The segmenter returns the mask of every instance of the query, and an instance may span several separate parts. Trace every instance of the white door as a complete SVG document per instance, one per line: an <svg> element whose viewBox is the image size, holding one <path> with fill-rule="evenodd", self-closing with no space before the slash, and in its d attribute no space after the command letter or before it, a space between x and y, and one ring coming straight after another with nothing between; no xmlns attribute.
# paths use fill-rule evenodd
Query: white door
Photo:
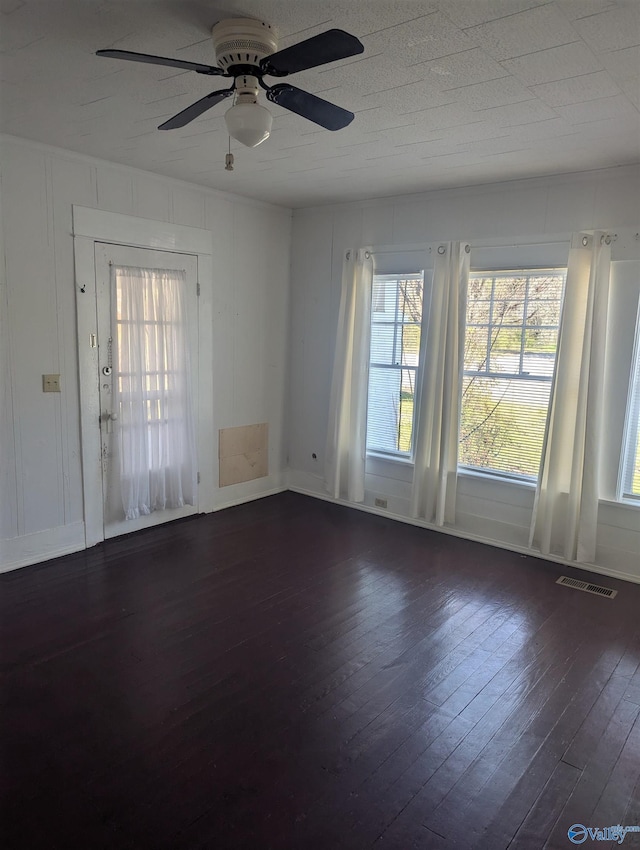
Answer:
<svg viewBox="0 0 640 850"><path fill-rule="evenodd" d="M197 513L197 460L195 456L195 431L198 379L197 256L95 242L95 255L104 535L105 539ZM175 392L174 350L180 350L179 362L182 375L179 394ZM137 304L129 313L127 305L133 301Z"/></svg>

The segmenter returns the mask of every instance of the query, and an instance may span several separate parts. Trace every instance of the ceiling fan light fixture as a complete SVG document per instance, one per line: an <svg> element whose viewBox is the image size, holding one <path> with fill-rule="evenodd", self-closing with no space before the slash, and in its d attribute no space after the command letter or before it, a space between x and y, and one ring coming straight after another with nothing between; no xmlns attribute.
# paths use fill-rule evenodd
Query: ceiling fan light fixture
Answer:
<svg viewBox="0 0 640 850"><path fill-rule="evenodd" d="M225 118L228 134L239 142L248 147L254 148L263 142L270 136L273 118L268 109L255 102L238 102L226 112Z"/></svg>
<svg viewBox="0 0 640 850"><path fill-rule="evenodd" d="M229 135L247 147L255 147L267 139L271 133L272 117L269 111L256 102L260 89L264 89L268 100L328 130L335 131L347 126L355 117L353 113L315 95L288 84L266 85L264 76L284 77L360 54L365 50L362 43L350 33L334 28L318 34L278 51L276 33L268 23L250 19L238 19L222 20L212 28L212 35L217 65L212 65L116 49L99 50L97 56L171 67L210 76L234 78L232 87L210 92L161 124L159 130L179 129L183 127L225 99L235 95L236 101L225 117Z"/></svg>

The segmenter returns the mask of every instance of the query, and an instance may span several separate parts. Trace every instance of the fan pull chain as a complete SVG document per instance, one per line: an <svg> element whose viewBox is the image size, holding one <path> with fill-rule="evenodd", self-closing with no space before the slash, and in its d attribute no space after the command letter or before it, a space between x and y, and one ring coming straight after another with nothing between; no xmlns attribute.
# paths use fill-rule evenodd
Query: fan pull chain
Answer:
<svg viewBox="0 0 640 850"><path fill-rule="evenodd" d="M231 140L229 136L229 152L225 156L225 170L230 171L234 171L234 157L231 151L231 146L230 148Z"/></svg>

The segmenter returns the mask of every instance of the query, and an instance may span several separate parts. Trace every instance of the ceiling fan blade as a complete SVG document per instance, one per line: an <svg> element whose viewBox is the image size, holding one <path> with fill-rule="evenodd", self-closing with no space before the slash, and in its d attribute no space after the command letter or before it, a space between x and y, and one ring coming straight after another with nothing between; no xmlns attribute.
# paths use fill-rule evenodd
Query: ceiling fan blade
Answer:
<svg viewBox="0 0 640 850"><path fill-rule="evenodd" d="M179 128L186 125L212 107L234 93L234 86L229 89L223 90L213 92L189 106L169 119L158 127L159 130L166 130Z"/></svg>
<svg viewBox="0 0 640 850"><path fill-rule="evenodd" d="M215 66L211 66L198 63L175 59L128 51L108 49L97 51L96 55L103 57L121 59L150 64L154 64L173 67L181 69L194 71L201 74L210 75L224 75L225 71Z"/></svg>
<svg viewBox="0 0 640 850"><path fill-rule="evenodd" d="M331 62L362 53L365 49L361 42L354 36L340 29L332 29L317 35L263 58L260 63L263 73L274 76L284 76Z"/></svg>
<svg viewBox="0 0 640 850"><path fill-rule="evenodd" d="M353 113L318 97L288 84L279 84L268 89L266 93L267 99L329 130L334 131L346 127L355 118Z"/></svg>

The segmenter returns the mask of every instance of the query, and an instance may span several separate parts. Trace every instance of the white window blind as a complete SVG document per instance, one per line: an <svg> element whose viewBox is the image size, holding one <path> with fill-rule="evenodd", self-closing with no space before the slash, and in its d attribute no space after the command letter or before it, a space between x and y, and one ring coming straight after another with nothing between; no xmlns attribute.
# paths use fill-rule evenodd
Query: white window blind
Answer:
<svg viewBox="0 0 640 850"><path fill-rule="evenodd" d="M471 273L469 280L460 430L459 465L497 475L535 480L538 476L555 364L559 324L566 269Z"/></svg>
<svg viewBox="0 0 640 850"><path fill-rule="evenodd" d="M622 499L634 500L640 502L640 307L639 307L629 389L620 480L618 497Z"/></svg>
<svg viewBox="0 0 640 850"><path fill-rule="evenodd" d="M423 272L406 275L375 275L373 282L371 317L371 335L367 419L367 449L390 454L410 456L412 448L416 378L420 354L424 285Z"/></svg>

